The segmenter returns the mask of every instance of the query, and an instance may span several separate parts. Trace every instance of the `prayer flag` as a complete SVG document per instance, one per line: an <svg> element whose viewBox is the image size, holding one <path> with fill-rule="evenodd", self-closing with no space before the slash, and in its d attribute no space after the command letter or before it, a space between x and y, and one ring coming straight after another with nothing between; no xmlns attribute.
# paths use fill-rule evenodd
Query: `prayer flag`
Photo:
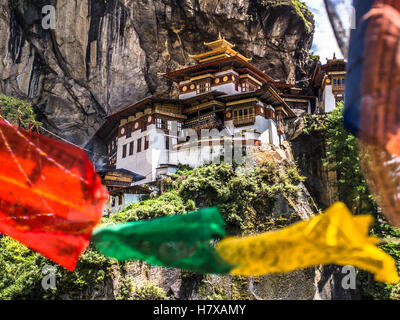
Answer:
<svg viewBox="0 0 400 320"><path fill-rule="evenodd" d="M254 236L226 238L217 245L216 249L223 259L236 266L230 273L237 275L250 276L259 276L271 273L283 273L324 264L352 265L368 271L375 274L375 280L392 284L398 284L399 278L394 259L376 246L378 242L377 238L368 236L369 227L373 219L369 216L353 216L343 203L336 203L323 214L317 216L307 221L302 221L283 229Z"/></svg>
<svg viewBox="0 0 400 320"><path fill-rule="evenodd" d="M107 198L107 192L83 149L34 133L28 132L13 126L7 121L0 120L0 232L4 233L66 268L73 271L80 256L89 245L92 229L99 223L102 216L103 206Z"/></svg>
<svg viewBox="0 0 400 320"><path fill-rule="evenodd" d="M207 208L191 213L159 218L151 220L111 225L99 228L94 231L92 239L97 249L105 255L120 260L142 260L152 265L185 269L201 273L228 273L233 267L220 258L210 243L210 240L219 239L225 236L224 221L217 208Z"/></svg>

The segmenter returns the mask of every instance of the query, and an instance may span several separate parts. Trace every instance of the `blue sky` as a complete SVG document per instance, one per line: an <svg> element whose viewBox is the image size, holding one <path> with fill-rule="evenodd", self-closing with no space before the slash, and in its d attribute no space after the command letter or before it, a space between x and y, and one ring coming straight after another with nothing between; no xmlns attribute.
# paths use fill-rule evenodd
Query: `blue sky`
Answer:
<svg viewBox="0 0 400 320"><path fill-rule="evenodd" d="M326 13L323 0L303 0L314 14L316 22L316 29L314 37L314 42L311 51L320 56L322 63L326 62L325 58L332 58L335 51L338 58L342 58L343 57L338 46ZM346 27L350 28L351 0L334 0L337 10L342 16L342 22Z"/></svg>

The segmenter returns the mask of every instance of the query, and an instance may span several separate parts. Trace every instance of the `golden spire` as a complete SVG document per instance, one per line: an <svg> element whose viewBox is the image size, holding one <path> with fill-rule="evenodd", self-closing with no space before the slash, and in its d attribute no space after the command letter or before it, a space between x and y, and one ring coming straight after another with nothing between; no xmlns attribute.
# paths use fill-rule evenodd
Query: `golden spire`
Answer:
<svg viewBox="0 0 400 320"><path fill-rule="evenodd" d="M344 61L344 59L338 59L336 55L336 52L334 52L333 57L332 59L328 59L327 57L326 61L327 59L327 63L331 63L337 61Z"/></svg>
<svg viewBox="0 0 400 320"><path fill-rule="evenodd" d="M235 47L235 45L229 42L222 36L221 32L219 32L218 38L216 41L210 42L204 42L204 45L208 46L210 49L215 50L223 48L231 48Z"/></svg>

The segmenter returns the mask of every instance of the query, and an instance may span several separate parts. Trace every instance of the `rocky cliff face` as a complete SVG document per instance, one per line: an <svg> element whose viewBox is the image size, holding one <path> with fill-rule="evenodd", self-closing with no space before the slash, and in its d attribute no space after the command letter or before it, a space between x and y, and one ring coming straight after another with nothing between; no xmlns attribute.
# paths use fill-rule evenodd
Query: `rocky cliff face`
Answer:
<svg viewBox="0 0 400 320"><path fill-rule="evenodd" d="M0 0L0 92L10 95L32 100L45 125L51 130L80 145L86 144L103 122L105 116L118 109L121 105L139 100L151 94L173 94L172 83L168 82L159 74L194 64L189 55L204 51L203 41L214 41L219 32L236 45L238 50L245 55L253 58L253 63L276 79L285 80L294 76L298 78L306 76L312 64L308 52L312 42L313 18L306 10L300 8L297 1L279 0L268 1L252 0L81 0ZM56 7L56 29L44 30L41 25L42 17L41 9L46 3Z"/></svg>

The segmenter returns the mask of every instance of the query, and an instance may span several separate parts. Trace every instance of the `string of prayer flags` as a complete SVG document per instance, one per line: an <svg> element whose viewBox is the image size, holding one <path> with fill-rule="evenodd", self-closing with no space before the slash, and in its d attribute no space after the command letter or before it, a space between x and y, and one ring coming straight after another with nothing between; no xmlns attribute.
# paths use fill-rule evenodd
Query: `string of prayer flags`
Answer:
<svg viewBox="0 0 400 320"><path fill-rule="evenodd" d="M248 237L235 237L227 238L218 243L216 249L223 259L236 266L230 273L237 275L250 276L259 276L271 273L283 273L305 268L326 264L352 265L368 271L375 274L375 280L392 284L396 284L400 282L394 259L376 246L378 242L377 238L368 236L369 227L372 222L372 216L352 216L346 206L342 203L336 203L323 214L306 221L299 222L281 230Z"/></svg>
<svg viewBox="0 0 400 320"><path fill-rule="evenodd" d="M100 221L104 205L108 195L85 152L77 147L34 133L18 129L6 121L0 120L0 159L2 159L0 169L0 233L4 233L73 272L81 254L88 247L93 229Z"/></svg>
<svg viewBox="0 0 400 320"><path fill-rule="evenodd" d="M211 240L223 238L225 234L224 227L225 223L217 208L208 208L186 214L182 214L145 221L131 222L98 228L94 231L92 239L97 249L105 255L120 260L142 260L152 265L184 269L202 273L224 274L229 272L234 267L222 260L210 243Z"/></svg>
<svg viewBox="0 0 400 320"><path fill-rule="evenodd" d="M360 138L363 151L359 156L364 159L363 170L375 199L392 225L400 228L400 173L399 169L400 155L400 76L400 48L398 44L400 40L400 2L391 0L354 0L357 28L353 29L350 42L349 59L347 66L346 94L344 114L344 124L351 133Z"/></svg>

